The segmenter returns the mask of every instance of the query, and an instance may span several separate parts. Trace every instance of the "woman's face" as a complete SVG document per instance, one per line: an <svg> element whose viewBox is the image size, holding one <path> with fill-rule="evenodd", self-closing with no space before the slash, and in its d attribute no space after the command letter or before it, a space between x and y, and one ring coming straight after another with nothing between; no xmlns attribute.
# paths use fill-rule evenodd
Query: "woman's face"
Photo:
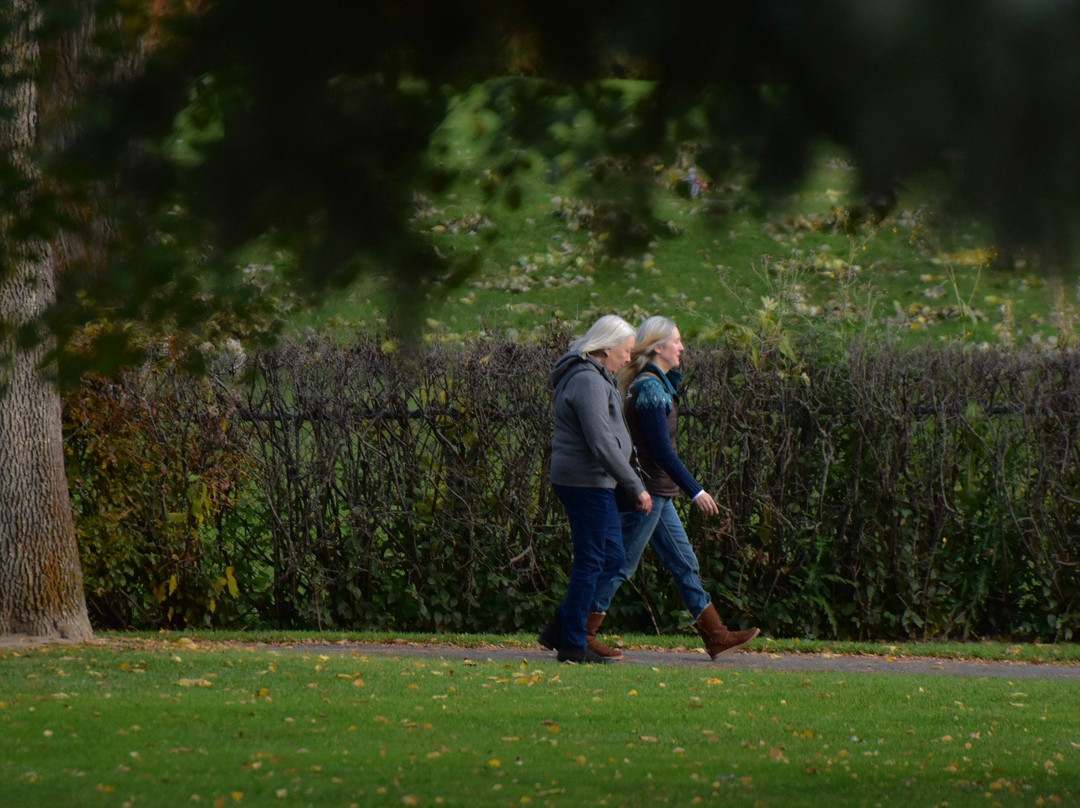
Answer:
<svg viewBox="0 0 1080 808"><path fill-rule="evenodd" d="M679 367L681 360L681 355L684 349L679 330L675 328L668 339L657 349L653 356L653 361L661 370L666 371Z"/></svg>
<svg viewBox="0 0 1080 808"><path fill-rule="evenodd" d="M601 360L601 363L610 373L615 374L630 361L631 353L635 343L635 336L629 336L625 341L615 348L607 349L606 353Z"/></svg>

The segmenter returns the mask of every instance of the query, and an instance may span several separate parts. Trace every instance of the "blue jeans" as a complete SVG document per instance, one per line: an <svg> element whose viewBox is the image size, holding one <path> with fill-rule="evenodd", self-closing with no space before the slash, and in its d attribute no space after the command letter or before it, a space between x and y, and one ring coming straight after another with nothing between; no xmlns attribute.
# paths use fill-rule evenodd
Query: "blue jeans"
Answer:
<svg viewBox="0 0 1080 808"><path fill-rule="evenodd" d="M598 582L590 611L606 613L618 588L633 575L641 561L646 544L650 544L661 562L672 574L682 599L695 621L712 601L701 585L699 563L671 498L654 496L650 513L635 510L621 513L622 534L626 557L625 564L613 575L606 575Z"/></svg>
<svg viewBox="0 0 1080 808"><path fill-rule="evenodd" d="M568 587L560 610L564 643L569 646L582 647L586 646L586 625L597 582L615 576L625 564L620 517L616 504L613 489L553 485L555 492L565 507L570 523L574 554Z"/></svg>

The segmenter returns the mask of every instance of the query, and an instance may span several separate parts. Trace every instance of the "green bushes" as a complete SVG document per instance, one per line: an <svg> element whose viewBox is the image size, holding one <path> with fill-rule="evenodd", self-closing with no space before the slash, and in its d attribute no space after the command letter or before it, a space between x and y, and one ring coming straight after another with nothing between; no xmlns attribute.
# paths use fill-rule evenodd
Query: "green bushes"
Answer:
<svg viewBox="0 0 1080 808"><path fill-rule="evenodd" d="M238 571L244 560L237 559L231 526L234 512L241 506L250 460L240 432L235 429L232 396L222 396L209 381L193 381L176 373L176 357L168 354L114 384L94 375L84 378L82 387L64 399L64 414L67 469L91 618L98 627L207 625L240 619Z"/></svg>
<svg viewBox="0 0 1080 808"><path fill-rule="evenodd" d="M228 624L505 632L540 627L563 592L571 555L566 521L546 479L551 397L543 385L566 339L554 336L539 345L490 340L387 354L373 337L343 347L322 340L286 345L255 357L252 380L225 385L186 380L163 362L110 385L91 380L67 405L71 479L88 589L97 620L103 625ZM1078 627L1080 539L1080 357L1068 352L1023 354L936 348L912 352L881 345L809 343L769 352L729 336L727 345L692 351L680 446L682 457L727 511L723 519L703 520L689 506L684 510L708 588L730 623L755 622L776 636L891 638L1007 636L1071 640ZM612 607L611 627L672 630L689 622L668 576L647 553L645 567Z"/></svg>

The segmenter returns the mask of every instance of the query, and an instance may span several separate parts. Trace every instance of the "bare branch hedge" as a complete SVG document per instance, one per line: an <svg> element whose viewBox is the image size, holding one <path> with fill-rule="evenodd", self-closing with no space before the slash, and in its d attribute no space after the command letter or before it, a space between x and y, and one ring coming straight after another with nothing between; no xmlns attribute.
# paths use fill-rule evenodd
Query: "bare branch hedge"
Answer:
<svg viewBox="0 0 1080 808"><path fill-rule="evenodd" d="M546 374L566 344L565 334L525 346L502 338L388 354L373 336L343 346L321 338L282 346L254 357L250 380L226 384L182 378L165 362L67 400L69 464L92 609L102 625L227 624L446 631L511 631L542 626L562 594L570 562L568 528L547 479L551 419ZM680 450L688 466L726 509L725 517L704 521L688 506L683 512L720 614L733 624L756 623L775 636L881 639L1006 637L1071 640L1080 620L1080 356L1072 352L1026 353L933 348L917 351L859 342L838 349L810 342L800 347L797 360L732 344L691 351ZM612 607L611 629L685 629L690 622L665 571L648 562ZM153 424L153 430L115 428L118 408L126 425Z"/></svg>

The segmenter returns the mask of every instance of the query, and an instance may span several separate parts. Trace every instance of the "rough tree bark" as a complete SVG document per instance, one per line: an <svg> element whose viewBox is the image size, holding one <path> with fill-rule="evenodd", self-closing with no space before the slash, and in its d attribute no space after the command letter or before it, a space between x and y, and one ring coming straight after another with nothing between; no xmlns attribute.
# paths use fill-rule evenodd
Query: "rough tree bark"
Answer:
<svg viewBox="0 0 1080 808"><path fill-rule="evenodd" d="M7 326L0 335L0 540L0 633L83 639L91 636L65 469L61 425L61 399L44 362L50 345L41 341L28 346L10 330L34 321L55 298L57 273L62 251L59 245L13 235L12 226L25 211L1 209L0 320ZM0 122L0 151L32 186L39 181L34 159L50 136L42 124L78 83L66 72L75 70L79 37L67 37L55 44L57 58L48 60L56 72L47 81L42 78L43 46L32 35L34 3L29 0L10 0L7 13L19 21L2 54L0 90L6 106L16 114Z"/></svg>

